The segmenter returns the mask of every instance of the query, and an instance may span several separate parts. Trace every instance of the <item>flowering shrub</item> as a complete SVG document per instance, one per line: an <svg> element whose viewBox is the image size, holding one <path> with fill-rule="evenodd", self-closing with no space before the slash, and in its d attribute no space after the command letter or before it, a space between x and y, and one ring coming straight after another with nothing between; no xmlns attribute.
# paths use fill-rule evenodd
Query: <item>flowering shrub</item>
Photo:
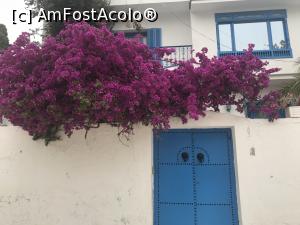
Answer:
<svg viewBox="0 0 300 225"><path fill-rule="evenodd" d="M263 62L252 54L253 45L242 56L228 56L220 58L214 57L210 59L206 56L207 48L196 54L196 58L183 62L175 62L179 66L174 70L165 70L156 58L170 52L170 48L166 50L158 49L155 53L137 39L128 41L123 34L114 35L104 27L96 28L84 23L69 24L57 37L49 37L41 44L30 42L29 35L24 32L0 57L0 116L6 117L15 125L20 126L36 139L40 138L45 139L46 143L57 138L57 133L61 128L69 137L74 130L98 127L102 122L121 128L120 133L131 133L134 124L141 123L145 125L151 125L155 128L169 128L169 121L171 117L180 117L184 123L190 118L196 119L200 116L205 116L205 112L209 107L218 112L220 105L236 105L238 111L243 112L245 102L253 102L261 99L260 91L268 86L270 74L279 70L266 68L267 63ZM263 97L276 103L269 102L263 110L276 119L276 111L278 107L276 98Z"/></svg>
<svg viewBox="0 0 300 225"><path fill-rule="evenodd" d="M259 101L250 103L248 108L249 112L254 113L259 113L263 115L271 121L273 121L275 119L279 118L280 115L279 110L284 108L282 104L282 94L278 91L273 91L262 97Z"/></svg>

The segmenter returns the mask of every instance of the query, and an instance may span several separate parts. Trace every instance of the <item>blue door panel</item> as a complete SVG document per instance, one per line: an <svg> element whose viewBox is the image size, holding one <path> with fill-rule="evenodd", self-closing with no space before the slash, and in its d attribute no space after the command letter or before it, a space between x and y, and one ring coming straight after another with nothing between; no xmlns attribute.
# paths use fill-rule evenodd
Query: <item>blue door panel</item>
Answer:
<svg viewBox="0 0 300 225"><path fill-rule="evenodd" d="M231 129L191 129L189 130L181 130L155 131L154 136L154 219L154 225L238 225L238 218L235 185L234 163L232 150Z"/></svg>
<svg viewBox="0 0 300 225"><path fill-rule="evenodd" d="M161 204L160 207L160 213L159 217L160 225L181 225L194 224L194 216L193 205L171 205Z"/></svg>
<svg viewBox="0 0 300 225"><path fill-rule="evenodd" d="M196 174L197 196L197 202L201 204L204 203L222 204L226 204L230 203L231 199L230 192L230 182L229 184L230 177L228 172L228 166L202 166L196 168Z"/></svg>
<svg viewBox="0 0 300 225"><path fill-rule="evenodd" d="M232 213L230 205L208 205L204 206L198 206L197 211L197 225L231 225L235 223L232 223Z"/></svg>
<svg viewBox="0 0 300 225"><path fill-rule="evenodd" d="M181 162L181 158L178 158L178 156L183 149L188 146L191 146L192 142L192 141L191 137L189 133L175 133L161 132L159 136L155 135L158 142L159 147L160 151L158 151L158 159L160 163L177 163L179 159Z"/></svg>
<svg viewBox="0 0 300 225"><path fill-rule="evenodd" d="M216 164L227 164L229 163L228 152L227 148L228 142L227 132L223 132L218 131L214 132L210 132L196 133L194 135L194 145L198 147L200 147L207 151L209 151L209 163Z"/></svg>
<svg viewBox="0 0 300 225"><path fill-rule="evenodd" d="M193 202L193 193L190 187L193 185L193 181L192 166L188 165L182 165L176 166L172 165L170 166L164 165L160 167L160 174L159 178L160 190L160 202L175 203L189 203Z"/></svg>

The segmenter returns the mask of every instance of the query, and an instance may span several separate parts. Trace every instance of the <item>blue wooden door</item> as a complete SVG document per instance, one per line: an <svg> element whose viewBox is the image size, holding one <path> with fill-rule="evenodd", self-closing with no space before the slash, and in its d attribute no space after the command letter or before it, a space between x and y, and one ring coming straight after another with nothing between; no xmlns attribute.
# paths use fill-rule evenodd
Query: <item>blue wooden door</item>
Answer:
<svg viewBox="0 0 300 225"><path fill-rule="evenodd" d="M236 198L234 166L231 133L231 129L207 129L203 130L195 129L189 130L180 130L154 131L154 187L155 191L154 204L154 225L238 225L237 202Z"/></svg>

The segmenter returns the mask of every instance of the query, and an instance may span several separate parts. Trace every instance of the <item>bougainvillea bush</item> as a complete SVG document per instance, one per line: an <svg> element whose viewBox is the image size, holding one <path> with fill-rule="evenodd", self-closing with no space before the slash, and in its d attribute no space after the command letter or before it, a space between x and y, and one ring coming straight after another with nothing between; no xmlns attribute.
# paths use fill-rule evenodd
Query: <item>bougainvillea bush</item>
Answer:
<svg viewBox="0 0 300 225"><path fill-rule="evenodd" d="M21 127L36 139L42 138L48 142L57 138L57 132L63 130L69 137L74 130L81 129L89 130L104 123L118 127L120 133L131 133L135 124L151 125L155 128L169 128L169 122L171 117L180 117L184 123L190 118L196 119L200 116L205 116L205 111L211 108L218 112L220 105L236 105L238 111L243 112L245 102L255 102L263 98L267 104L261 106L271 119L278 117L277 112L279 107L277 98L260 95L261 90L268 87L270 74L279 69L266 69L267 63L263 62L252 54L253 46L241 56L231 56L207 58L207 48L196 54L196 58L183 62L175 62L178 66L173 70L164 69L161 62L158 58L170 53L171 49L150 49L144 44L139 42L139 38L131 40L126 39L123 34L114 34L104 27L96 28L84 23L68 24L58 36L46 38L42 44L31 42L28 34L24 33L0 56L0 116L6 117L13 124Z"/></svg>

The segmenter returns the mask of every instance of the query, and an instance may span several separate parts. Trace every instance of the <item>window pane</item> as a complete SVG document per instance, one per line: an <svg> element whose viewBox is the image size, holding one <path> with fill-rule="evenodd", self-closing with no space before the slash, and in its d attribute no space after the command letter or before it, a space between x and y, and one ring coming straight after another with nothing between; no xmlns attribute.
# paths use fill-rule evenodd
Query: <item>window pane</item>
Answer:
<svg viewBox="0 0 300 225"><path fill-rule="evenodd" d="M232 51L232 42L231 33L230 24L220 24L219 27L219 31L220 47L220 51Z"/></svg>
<svg viewBox="0 0 300 225"><path fill-rule="evenodd" d="M235 40L236 44L236 48L239 52L245 49L248 49L248 44L255 44L255 50L269 50L268 34L267 27L267 23L265 22L259 22L255 23L250 23L234 24Z"/></svg>
<svg viewBox="0 0 300 225"><path fill-rule="evenodd" d="M286 43L284 32L284 28L283 23L282 21L273 21L275 22L271 22L272 37L273 41L273 48L278 49L283 49L287 48Z"/></svg>

